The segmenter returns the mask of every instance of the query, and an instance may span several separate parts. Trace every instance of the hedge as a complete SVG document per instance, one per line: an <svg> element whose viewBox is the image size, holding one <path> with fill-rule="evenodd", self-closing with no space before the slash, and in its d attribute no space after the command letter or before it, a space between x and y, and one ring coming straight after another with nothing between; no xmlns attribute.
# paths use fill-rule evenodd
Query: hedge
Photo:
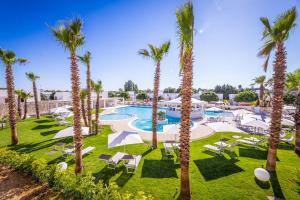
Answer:
<svg viewBox="0 0 300 200"><path fill-rule="evenodd" d="M115 183L111 183L108 185L106 185L101 182L95 184L95 178L89 173L84 174L80 175L75 175L73 170L69 169L62 171L55 164L48 165L45 159L35 159L32 155L26 154L21 154L17 152L10 150L6 148L0 148L0 164L5 165L34 177L37 181L41 182L45 182L56 191L60 192L65 198L89 200L93 199L96 200L102 200L106 199L115 200L152 200L153 198L143 192L137 192L136 194L132 194L128 192L120 192L118 187Z"/></svg>

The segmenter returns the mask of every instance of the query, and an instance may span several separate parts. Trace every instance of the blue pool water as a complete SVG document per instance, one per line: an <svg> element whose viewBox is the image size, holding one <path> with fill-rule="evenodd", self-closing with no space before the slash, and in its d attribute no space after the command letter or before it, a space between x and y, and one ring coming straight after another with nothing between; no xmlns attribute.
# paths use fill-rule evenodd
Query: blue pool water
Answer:
<svg viewBox="0 0 300 200"><path fill-rule="evenodd" d="M118 120L127 119L133 116L128 114L113 113L111 114L106 114L101 116L100 118L103 120Z"/></svg>
<svg viewBox="0 0 300 200"><path fill-rule="evenodd" d="M103 114L101 119L106 120L118 120L127 119L133 116L135 116L138 118L131 124L135 127L146 131L152 131L152 107L132 106L126 106L128 107L124 107L116 109L116 113L104 115ZM214 112L206 111L204 115L212 117L223 116L228 117L234 115L230 112ZM168 122L168 124L175 124L180 122L180 118L176 118L170 117L167 116ZM160 132L164 131L163 130L163 126L165 125L159 124L158 123L157 130ZM165 111L165 109L159 109L159 111Z"/></svg>

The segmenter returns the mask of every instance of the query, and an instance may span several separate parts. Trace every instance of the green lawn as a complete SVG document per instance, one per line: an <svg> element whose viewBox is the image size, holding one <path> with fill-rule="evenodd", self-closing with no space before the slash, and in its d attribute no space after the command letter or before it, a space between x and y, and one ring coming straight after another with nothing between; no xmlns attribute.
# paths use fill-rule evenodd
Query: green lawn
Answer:
<svg viewBox="0 0 300 200"><path fill-rule="evenodd" d="M266 196L277 196L288 199L300 199L300 160L289 145L281 145L278 151L277 174L272 174L270 184L261 184L256 182L254 178L253 171L256 167L260 167L265 164L267 152L265 146L257 150L249 146L242 146L236 147L235 154L225 154L225 157L218 156L213 153L202 150L204 144L212 144L222 138L229 138L231 142L235 142L231 137L234 133L217 133L206 139L192 142L191 147L190 172L192 193L193 199L266 199ZM124 172L124 168L120 165L115 171L107 169L104 162L98 160L98 156L103 153L109 154L113 154L119 151L123 151L123 146L107 150L107 135L112 132L109 126L105 126L102 134L84 138L84 147L91 146L97 147L92 153L84 157L84 162L85 170L93 173L97 181L102 180L106 182L114 181L120 186L122 190L133 191L137 191L141 190L151 194L157 199L172 199L177 196L180 179L180 166L175 164L176 156L172 158L167 158L164 154L163 145L159 143L159 148L152 151L149 150L147 145L128 145L125 150L131 154L142 154L143 158L134 176L128 175ZM20 143L18 146L9 148L22 152L30 153L39 158L44 158L50 163L57 163L64 160L59 152L49 156L47 153L53 149L53 145L59 141L68 143L72 143L72 138L68 138L56 140L52 139L57 131L66 127L57 125L57 123L50 118L43 116L40 120L30 119L18 123L18 134ZM10 144L10 129L0 130L0 146L5 146ZM65 161L72 167L74 167L74 160L70 157Z"/></svg>

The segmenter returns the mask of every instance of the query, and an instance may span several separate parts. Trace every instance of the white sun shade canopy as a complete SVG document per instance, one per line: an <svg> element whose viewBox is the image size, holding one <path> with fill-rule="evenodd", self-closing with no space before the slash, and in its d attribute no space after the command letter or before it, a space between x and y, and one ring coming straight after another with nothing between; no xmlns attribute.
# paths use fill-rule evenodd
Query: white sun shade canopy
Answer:
<svg viewBox="0 0 300 200"><path fill-rule="evenodd" d="M230 132L243 133L245 132L241 130L232 125L228 124L230 123L224 122L215 122L211 123L207 123L207 127L208 126L214 130L216 132Z"/></svg>
<svg viewBox="0 0 300 200"><path fill-rule="evenodd" d="M240 109L232 111L233 115L236 116L243 116L249 114L253 113L252 112L244 109Z"/></svg>
<svg viewBox="0 0 300 200"><path fill-rule="evenodd" d="M54 139L68 137L74 136L74 134L73 127L69 127L67 128L62 130L57 133L54 137ZM82 127L81 132L82 135L89 135L89 127Z"/></svg>
<svg viewBox="0 0 300 200"><path fill-rule="evenodd" d="M208 103L206 101L202 101L194 98L191 98L191 100L192 104L197 105L204 105ZM177 104L181 105L181 97L168 101L163 102L166 104Z"/></svg>
<svg viewBox="0 0 300 200"><path fill-rule="evenodd" d="M58 107L56 108L50 109L50 112L53 114L70 113L71 111L64 107Z"/></svg>
<svg viewBox="0 0 300 200"><path fill-rule="evenodd" d="M214 112L219 112L224 110L221 109L216 107L212 107L205 110L207 111Z"/></svg>
<svg viewBox="0 0 300 200"><path fill-rule="evenodd" d="M127 145L132 144L137 144L144 143L142 139L138 133L137 132L127 131L122 131L122 132L111 134L108 135L108 148L110 148Z"/></svg>
<svg viewBox="0 0 300 200"><path fill-rule="evenodd" d="M257 128L261 128L265 130L269 129L269 125L267 123L257 119L253 118L243 118L245 119L241 120L241 125L246 126L256 127Z"/></svg>

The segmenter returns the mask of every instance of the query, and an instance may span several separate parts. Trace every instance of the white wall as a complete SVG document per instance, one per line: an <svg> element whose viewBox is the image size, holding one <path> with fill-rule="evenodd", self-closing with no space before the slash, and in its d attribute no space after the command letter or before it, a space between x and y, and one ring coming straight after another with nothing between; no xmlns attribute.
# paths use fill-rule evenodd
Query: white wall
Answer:
<svg viewBox="0 0 300 200"><path fill-rule="evenodd" d="M54 99L55 97L55 100L67 101L71 101L72 99L72 93L70 92L55 92Z"/></svg>
<svg viewBox="0 0 300 200"><path fill-rule="evenodd" d="M215 94L218 96L219 100L223 100L223 94Z"/></svg>

